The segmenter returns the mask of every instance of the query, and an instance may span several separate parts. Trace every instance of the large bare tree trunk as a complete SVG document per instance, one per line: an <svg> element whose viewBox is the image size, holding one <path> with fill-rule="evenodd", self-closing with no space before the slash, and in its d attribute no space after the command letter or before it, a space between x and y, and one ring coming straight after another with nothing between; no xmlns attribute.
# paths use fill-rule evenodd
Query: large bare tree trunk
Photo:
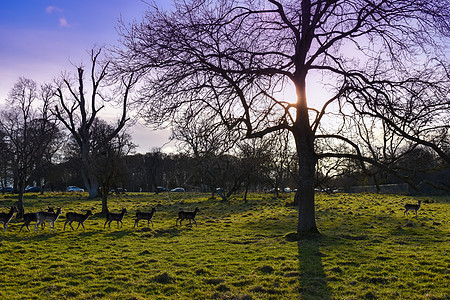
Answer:
<svg viewBox="0 0 450 300"><path fill-rule="evenodd" d="M93 175L85 174L85 171L82 171L82 176L84 183L85 187L89 194L89 198L92 199L93 199L98 196L98 190L99 186L98 181Z"/></svg>
<svg viewBox="0 0 450 300"><path fill-rule="evenodd" d="M313 233L318 233L318 231L315 220L315 195L314 191L315 181L315 172L316 160L312 147L305 137L296 137L299 160L299 178L298 189L295 197L298 202L298 229L297 227L298 236L301 237Z"/></svg>
<svg viewBox="0 0 450 300"><path fill-rule="evenodd" d="M81 150L81 159L82 163L81 174L85 187L89 194L89 198L92 199L98 196L98 186L99 188L97 177L93 176L92 165L89 159L89 141L83 141L80 146Z"/></svg>
<svg viewBox="0 0 450 300"><path fill-rule="evenodd" d="M315 218L315 171L317 159L314 149L314 133L309 122L308 108L306 94L306 74L302 74L298 76L297 87L297 118L295 122L293 132L297 150L299 169L299 178L296 200L298 200L298 209L299 209L297 233L299 238L306 235L319 232L316 225Z"/></svg>

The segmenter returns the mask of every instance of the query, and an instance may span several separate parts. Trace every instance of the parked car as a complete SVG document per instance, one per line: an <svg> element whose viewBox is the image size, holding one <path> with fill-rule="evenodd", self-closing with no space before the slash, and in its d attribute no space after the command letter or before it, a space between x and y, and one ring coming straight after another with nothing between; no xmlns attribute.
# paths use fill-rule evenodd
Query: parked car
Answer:
<svg viewBox="0 0 450 300"><path fill-rule="evenodd" d="M168 191L168 189L161 186L157 186L155 190L156 195L157 194L159 193Z"/></svg>
<svg viewBox="0 0 450 300"><path fill-rule="evenodd" d="M29 187L25 189L25 191L26 193L31 192L40 192L40 187Z"/></svg>
<svg viewBox="0 0 450 300"><path fill-rule="evenodd" d="M68 186L66 190L68 192L84 192L84 189L80 188L76 186Z"/></svg>
<svg viewBox="0 0 450 300"><path fill-rule="evenodd" d="M173 189L172 188L171 192L185 192L185 189L181 187L177 187Z"/></svg>
<svg viewBox="0 0 450 300"><path fill-rule="evenodd" d="M3 192L7 193L11 193L13 192L13 188L12 187L8 187L2 188L0 186L0 193L4 193Z"/></svg>
<svg viewBox="0 0 450 300"><path fill-rule="evenodd" d="M111 189L110 192L113 193L119 194L124 193L128 192L127 191L127 189L119 188L115 189Z"/></svg>

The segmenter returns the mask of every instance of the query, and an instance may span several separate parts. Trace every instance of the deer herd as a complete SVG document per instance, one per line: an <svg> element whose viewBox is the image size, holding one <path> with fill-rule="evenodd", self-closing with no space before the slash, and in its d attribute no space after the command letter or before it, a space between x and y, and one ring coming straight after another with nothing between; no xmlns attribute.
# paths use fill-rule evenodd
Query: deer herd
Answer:
<svg viewBox="0 0 450 300"><path fill-rule="evenodd" d="M61 214L63 209L59 206L55 212L53 208L49 207L47 211L40 211L36 213L27 213L23 215L23 220L24 222L19 231L19 234L25 226L29 232L30 231L28 226L31 222L35 222L34 231L39 233L39 228L44 226L45 222L49 222L49 230L53 230L55 233L55 223ZM84 223L88 218L88 217L93 215L91 210L86 210L85 214L70 212L66 213L66 220L64 224L64 232L67 224L74 230L78 230L80 224L85 231ZM111 227L111 222L116 221L118 227L122 228L124 216L128 211L124 207L120 213L114 213L110 212L106 213L106 221L103 225L105 230L107 223L109 228ZM183 220L189 220L189 225L193 221L197 227L197 223L194 218L200 210L196 207L194 211L185 211L183 210L178 212L178 217L176 220L176 226L181 224ZM153 228L153 223L152 219L156 211L156 210L153 206L150 212L146 212L136 211L134 227L139 226L139 220L147 220L147 227L151 221ZM0 223L2 223L4 228L4 232L6 232L9 223L14 217L18 210L15 206L11 206L8 213L0 213ZM403 207L405 208L404 215L407 215L409 211L414 211L416 215L421 206L422 201L418 201L418 204L407 204ZM72 227L72 222L77 222L79 226L75 229Z"/></svg>
<svg viewBox="0 0 450 300"><path fill-rule="evenodd" d="M30 231L29 226L31 222L35 222L34 228L34 232L39 232L39 228L44 227L46 222L48 221L50 233L53 229L55 233L55 224L62 212L62 208L58 207L55 213L53 208L49 207L47 211L40 211L36 213L25 213L23 216L23 223L19 231L19 234L25 226L28 231ZM65 231L67 223L73 230L78 230L80 224L85 231L84 223L88 218L88 217L93 215L92 210L87 210L84 214L69 212L66 215L66 219L64 225L64 231ZM104 224L104 230L107 224L110 229L111 227L111 222L115 221L119 229L119 222L122 229L124 216L128 212L124 207L120 213L114 213L110 212L106 213L106 221ZM139 220L147 220L147 226L151 223L153 228L153 223L152 219L156 211L156 210L153 206L150 212L146 212L136 211L134 227L139 226ZM189 220L189 225L193 221L197 227L197 224L195 218L200 209L196 208L193 212L189 211L179 211L177 220L176 221L176 226L184 220ZM8 213L0 213L0 223L2 223L4 227L4 232L6 232L9 223L14 217L18 210L15 206L11 206ZM73 222L79 223L76 229L72 226Z"/></svg>

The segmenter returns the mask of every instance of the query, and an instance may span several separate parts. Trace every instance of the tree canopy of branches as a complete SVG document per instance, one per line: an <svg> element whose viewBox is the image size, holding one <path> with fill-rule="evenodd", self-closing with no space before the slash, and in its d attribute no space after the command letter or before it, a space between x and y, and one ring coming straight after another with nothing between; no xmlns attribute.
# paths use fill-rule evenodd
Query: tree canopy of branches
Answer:
<svg viewBox="0 0 450 300"><path fill-rule="evenodd" d="M97 119L99 112L104 108L106 103L117 102L121 105L122 109L121 116L114 128L103 138L103 142L107 144L118 135L125 125L128 120L127 115L127 106L130 92L135 84L133 73L119 78L114 81L108 81L108 72L109 62L100 62L101 54L101 50L91 50L90 56L91 60L91 68L89 74L91 84L90 88L85 86L84 67L78 67L76 76L72 78L68 75L63 75L56 91L58 102L55 108L54 113L61 122L69 131L75 140L79 148L81 161L81 173L85 187L89 193L89 197L93 198L98 195L98 190L99 186L98 179L95 175L93 158L92 153L92 132L94 123ZM85 97L88 92L90 93L90 98Z"/></svg>
<svg viewBox="0 0 450 300"><path fill-rule="evenodd" d="M25 188L28 182L30 175L39 167L39 163L52 146L55 145L55 140L60 138L60 132L57 126L56 121L50 113L49 106L52 95L52 91L50 85L43 85L39 87L33 80L20 77L10 92L8 98L9 109L0 113L0 130L3 134L14 176L15 184L18 194L18 205L19 215L23 214L24 208L23 197Z"/></svg>
<svg viewBox="0 0 450 300"><path fill-rule="evenodd" d="M450 35L450 4L448 0L431 1L419 0L317 0L266 0L175 0L173 10L165 11L157 7L150 7L141 22L121 26L121 41L126 50L117 49L119 68L124 72L138 72L145 78L140 94L144 117L157 126L176 120L199 114L216 118L231 130L238 131L248 138L260 137L276 131L289 131L295 141L298 160L298 180L299 216L297 229L299 236L318 231L315 220L314 184L316 163L319 159L334 158L351 158L396 174L394 170L382 160L391 155L399 156L408 144L425 146L431 149L447 168L450 162L448 150L449 108L449 60L445 53ZM389 144L397 150L379 157L369 150L384 147L387 151ZM296 91L293 101L284 98L284 91L290 88ZM379 130L383 128L390 133L388 140L384 141ZM315 148L316 143L326 139L327 148Z"/></svg>

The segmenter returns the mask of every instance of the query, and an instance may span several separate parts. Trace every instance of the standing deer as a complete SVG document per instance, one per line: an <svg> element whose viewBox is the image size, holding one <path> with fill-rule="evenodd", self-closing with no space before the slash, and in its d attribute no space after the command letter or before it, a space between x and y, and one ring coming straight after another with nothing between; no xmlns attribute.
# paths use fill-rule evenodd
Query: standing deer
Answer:
<svg viewBox="0 0 450 300"><path fill-rule="evenodd" d="M138 226L138 222L141 220L146 220L148 221L148 225L149 227L149 222L151 222L153 228L153 223L151 219L156 211L157 210L153 207L152 206L151 212L144 212L136 211L136 218L135 223L133 227Z"/></svg>
<svg viewBox="0 0 450 300"><path fill-rule="evenodd" d="M421 204L422 201L419 200L417 205L415 204L407 204L403 207L405 207L404 216L411 210L414 210L417 217L417 213L420 208Z"/></svg>
<svg viewBox="0 0 450 300"><path fill-rule="evenodd" d="M82 214L71 212L67 213L66 216L66 220L64 226L64 231L67 224L74 230L74 229L71 224L73 223L71 222L78 222L78 225L76 229L77 230L81 224L83 228L84 231L85 229L83 222L87 220L88 217L92 215L92 211L87 209L86 214Z"/></svg>
<svg viewBox="0 0 450 300"><path fill-rule="evenodd" d="M32 222L37 222L37 213L27 213L23 215L24 223L21 227L19 231L19 233L21 232L24 226L26 226L27 230L30 231L28 225ZM53 208L52 207L48 207L48 212L54 212ZM45 224L46 223L42 223L42 228Z"/></svg>
<svg viewBox="0 0 450 300"><path fill-rule="evenodd" d="M11 205L9 212L7 213L0 213L0 223L3 223L4 229L4 231L5 233L8 227L8 223L13 219L15 213L19 212L18 211L17 207L13 205L12 207Z"/></svg>
<svg viewBox="0 0 450 300"><path fill-rule="evenodd" d="M188 219L189 220L189 224L191 224L191 220L194 221L194 222L197 227L197 224L195 220L196 215L200 210L197 208L195 208L194 212L190 212L180 211L178 214L179 217L178 218L176 221L176 225L178 225L178 220L180 220L180 225L181 227L181 223L184 219Z"/></svg>
<svg viewBox="0 0 450 300"><path fill-rule="evenodd" d="M104 225L104 228L106 228L106 224L108 223L110 229L110 225L112 221L116 221L117 222L117 226L119 229L119 222L121 223L121 227L123 226L123 222L122 221L126 212L127 212L126 208L123 208L121 212L122 213L112 213L108 212L106 215L106 221Z"/></svg>
<svg viewBox="0 0 450 300"><path fill-rule="evenodd" d="M45 222L49 222L49 229L51 233L52 228L53 226L53 230L55 233L55 222L59 217L61 215L62 209L60 206L55 213L51 212L39 212L35 215L37 215L37 221L35 227L35 232L39 232L39 226Z"/></svg>

